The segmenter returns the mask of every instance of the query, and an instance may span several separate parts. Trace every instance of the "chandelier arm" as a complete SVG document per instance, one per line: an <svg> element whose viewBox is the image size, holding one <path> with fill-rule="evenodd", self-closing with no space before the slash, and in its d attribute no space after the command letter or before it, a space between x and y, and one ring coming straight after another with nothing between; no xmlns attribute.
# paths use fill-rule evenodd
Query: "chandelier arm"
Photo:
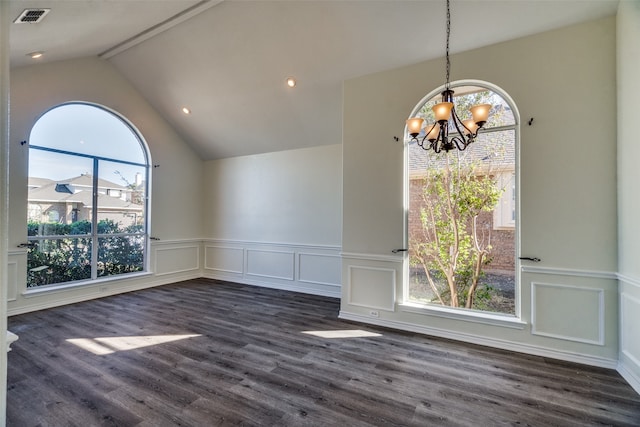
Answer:
<svg viewBox="0 0 640 427"><path fill-rule="evenodd" d="M451 141L455 144L459 151L463 151L469 146L472 141L471 139L468 143L467 140L456 136L451 139Z"/></svg>
<svg viewBox="0 0 640 427"><path fill-rule="evenodd" d="M469 134L473 134L473 132L465 126L463 121L458 116L454 105L452 108L452 114L451 114L454 125L458 133L464 137L468 134L466 133L465 133L461 131L459 126L462 126Z"/></svg>

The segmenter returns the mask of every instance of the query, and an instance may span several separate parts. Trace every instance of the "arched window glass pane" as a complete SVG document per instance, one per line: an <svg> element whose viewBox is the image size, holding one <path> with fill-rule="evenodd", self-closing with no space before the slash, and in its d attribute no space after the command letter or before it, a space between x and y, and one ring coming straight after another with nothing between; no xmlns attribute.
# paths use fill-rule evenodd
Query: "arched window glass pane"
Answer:
<svg viewBox="0 0 640 427"><path fill-rule="evenodd" d="M135 133L122 119L104 109L90 105L89 104L65 104L50 110L40 118L31 131L30 140L30 145L50 148L82 154L132 162L146 165L146 157L143 149Z"/></svg>
<svg viewBox="0 0 640 427"><path fill-rule="evenodd" d="M58 106L48 111L35 123L30 137L27 227L29 244L27 260L27 288L79 281L85 282L104 277L144 271L148 238L148 206L149 171L148 156L141 138L127 122L117 114L95 105L74 103Z"/></svg>
<svg viewBox="0 0 640 427"><path fill-rule="evenodd" d="M432 149L426 150L407 134L408 160L408 228L409 268L406 301L412 303L444 306L510 314L516 314L515 238L516 234L516 173L517 121L511 105L496 91L482 86L453 84L455 110L460 120L471 119L470 107L479 104L492 104L488 120L473 142L463 150L435 153ZM418 108L418 116L424 118L426 128L430 129L435 120L432 107L443 100L441 94L437 92ZM448 138L459 136L451 119L448 128ZM417 139L424 138L424 129Z"/></svg>

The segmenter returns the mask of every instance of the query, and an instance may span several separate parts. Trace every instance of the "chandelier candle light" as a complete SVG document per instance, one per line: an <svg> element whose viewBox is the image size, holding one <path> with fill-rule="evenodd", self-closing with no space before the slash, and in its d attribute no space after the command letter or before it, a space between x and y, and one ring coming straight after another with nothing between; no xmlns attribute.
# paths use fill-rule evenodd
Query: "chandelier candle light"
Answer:
<svg viewBox="0 0 640 427"><path fill-rule="evenodd" d="M426 150L433 149L437 154L443 150L447 152L455 148L462 151L468 147L475 139L479 131L487 121L492 106L488 104L475 105L470 108L472 119L462 121L458 116L453 101L454 91L450 89L450 63L449 52L450 26L450 0L447 0L446 52L446 78L445 89L442 93L442 98L441 102L432 107L435 117L435 124L424 128L425 136L421 139L417 138L421 131L425 119L418 117L410 118L406 122L411 141L415 141L420 147Z"/></svg>

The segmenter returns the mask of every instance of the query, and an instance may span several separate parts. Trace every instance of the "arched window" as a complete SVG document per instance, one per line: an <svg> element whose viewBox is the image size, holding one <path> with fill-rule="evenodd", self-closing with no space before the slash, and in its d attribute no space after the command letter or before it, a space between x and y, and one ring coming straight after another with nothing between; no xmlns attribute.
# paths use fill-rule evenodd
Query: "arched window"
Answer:
<svg viewBox="0 0 640 427"><path fill-rule="evenodd" d="M30 244L28 255L27 288L79 281L90 281L105 277L145 271L147 263L148 222L149 156L143 138L128 121L116 113L98 105L74 102L56 106L42 115L32 129L29 140L28 237Z"/></svg>
<svg viewBox="0 0 640 427"><path fill-rule="evenodd" d="M517 181L518 113L508 95L498 88L485 82L465 81L452 83L455 108L462 121L471 117L469 107L478 104L492 104L489 120L474 141L463 151L455 149L448 153L422 149L407 133L408 172L407 191L408 208L407 237L409 252L409 269L405 289L405 302L412 304L436 305L512 314L517 314L516 240L517 212ZM434 121L432 106L441 101L442 87L427 95L410 115L424 118L429 129Z"/></svg>

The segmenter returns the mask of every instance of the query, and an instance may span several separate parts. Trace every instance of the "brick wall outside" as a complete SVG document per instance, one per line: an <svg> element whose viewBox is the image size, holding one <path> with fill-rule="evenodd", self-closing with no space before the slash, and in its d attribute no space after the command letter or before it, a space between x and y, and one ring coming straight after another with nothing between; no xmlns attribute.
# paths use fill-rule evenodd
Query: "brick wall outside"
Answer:
<svg viewBox="0 0 640 427"><path fill-rule="evenodd" d="M493 229L493 212L481 213L478 220L481 227L487 226L491 233L491 244L493 248L490 256L492 260L485 268L485 272L494 272L509 273L513 274L515 270L515 229ZM422 196L423 178L418 178L410 180L410 200L408 226L410 239L414 239L421 235L421 231L420 210L423 205Z"/></svg>

